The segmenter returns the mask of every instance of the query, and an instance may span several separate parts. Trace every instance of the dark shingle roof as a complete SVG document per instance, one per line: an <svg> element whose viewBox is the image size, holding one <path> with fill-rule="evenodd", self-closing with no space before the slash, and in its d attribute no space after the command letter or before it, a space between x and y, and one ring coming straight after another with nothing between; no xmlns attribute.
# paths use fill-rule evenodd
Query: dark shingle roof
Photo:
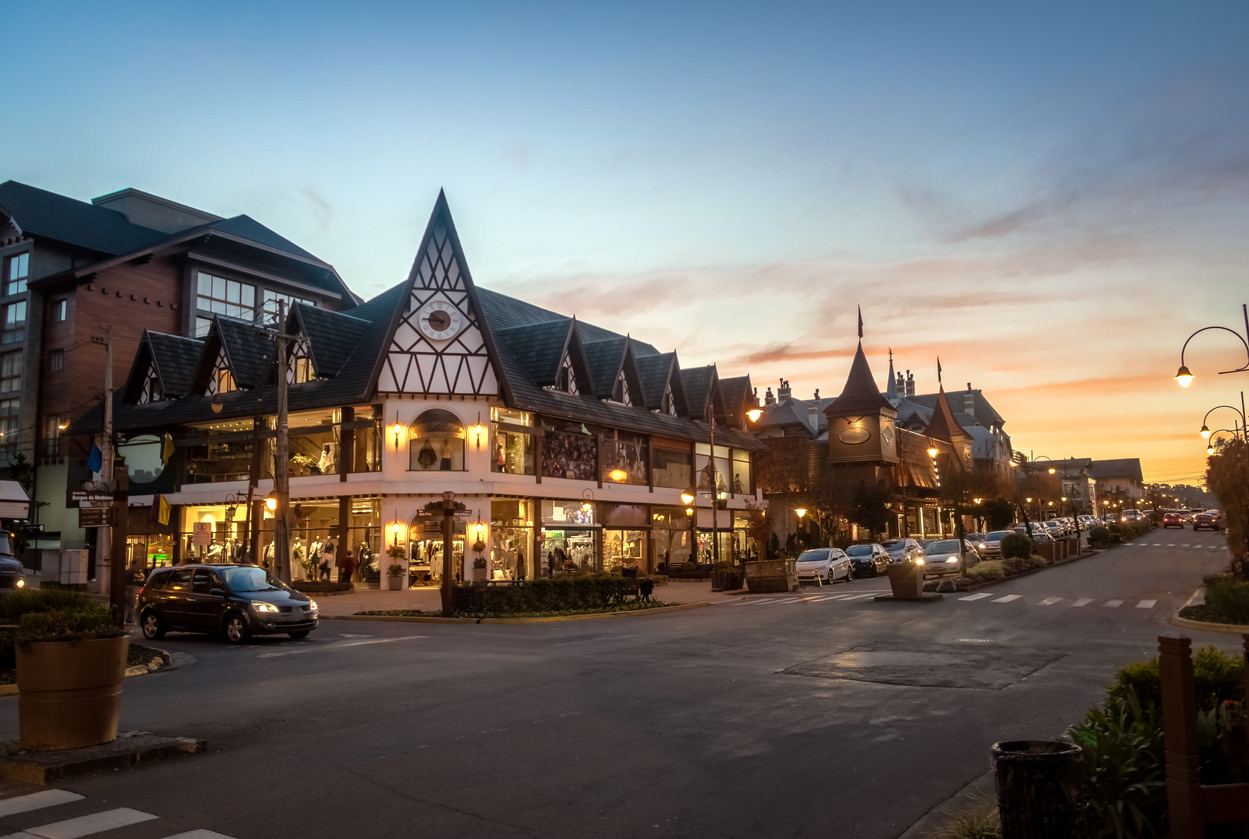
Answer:
<svg viewBox="0 0 1249 839"><path fill-rule="evenodd" d="M296 303L292 313L302 325L308 338L317 377L334 377L339 374L367 329L371 326L370 322L353 315L344 314Z"/></svg>
<svg viewBox="0 0 1249 839"><path fill-rule="evenodd" d="M956 436L961 438L966 436L960 424L955 420L944 392L942 389L939 393L930 421L925 429L924 434L943 441L952 442Z"/></svg>
<svg viewBox="0 0 1249 839"><path fill-rule="evenodd" d="M162 333L147 332L146 335L164 392L165 398L182 398L189 389L204 345L202 340Z"/></svg>
<svg viewBox="0 0 1249 839"><path fill-rule="evenodd" d="M843 390L828 409L841 416L857 413L873 413L882 409L896 413L894 406L881 394L874 379L860 343L857 349Z"/></svg>
<svg viewBox="0 0 1249 839"><path fill-rule="evenodd" d="M707 406L711 388L716 372L714 366L709 365L704 367L682 369L680 373L688 405L688 409L692 417L702 419Z"/></svg>
<svg viewBox="0 0 1249 839"><path fill-rule="evenodd" d="M293 255L318 262L322 262L319 258L246 215L240 215L212 223L206 227Z"/></svg>
<svg viewBox="0 0 1249 839"><path fill-rule="evenodd" d="M675 357L675 353L664 353L637 357L635 359L646 401L647 407L652 410L656 410L660 408L666 385L667 385Z"/></svg>
<svg viewBox="0 0 1249 839"><path fill-rule="evenodd" d="M236 384L239 388L252 389L268 382L271 377L270 368L275 356L275 347L265 330L250 324L219 317L215 320L218 327L221 341L225 348Z"/></svg>
<svg viewBox="0 0 1249 839"><path fill-rule="evenodd" d="M554 384L558 369L571 327L571 319L562 319L554 321L541 322L493 331L496 343L506 343L517 362L529 377L539 386L548 386ZM482 305L487 311L487 322L493 324L495 319L492 308L496 301L491 300L491 306L487 306L485 297L481 297Z"/></svg>
<svg viewBox="0 0 1249 839"><path fill-rule="evenodd" d="M1105 480L1113 478L1125 478L1139 483L1143 483L1143 474L1139 458L1122 458L1124 459L1095 460L1092 465L1092 472L1094 479Z"/></svg>
<svg viewBox="0 0 1249 839"><path fill-rule="evenodd" d="M725 378L719 379L719 388L729 420L733 422L742 422L746 403L751 393L751 385L749 375Z"/></svg>
<svg viewBox="0 0 1249 839"><path fill-rule="evenodd" d="M554 321L570 321L570 317L535 305L522 300L477 286L476 291L483 307L488 307L492 314L489 319L491 328L496 334L501 330L547 323ZM625 337L615 332L584 321L577 320L584 341L589 342ZM651 356L659 352L653 345L633 339L632 345L635 356Z"/></svg>
<svg viewBox="0 0 1249 839"><path fill-rule="evenodd" d="M31 237L48 239L88 249L103 254L114 256L141 249L166 237L166 233L131 223L121 213L14 181L0 182L0 203L13 217L25 233Z"/></svg>
<svg viewBox="0 0 1249 839"><path fill-rule="evenodd" d="M593 380L594 394L600 398L610 398L613 392L616 376L621 366L628 339L621 337L615 337L604 340L593 341L583 344Z"/></svg>

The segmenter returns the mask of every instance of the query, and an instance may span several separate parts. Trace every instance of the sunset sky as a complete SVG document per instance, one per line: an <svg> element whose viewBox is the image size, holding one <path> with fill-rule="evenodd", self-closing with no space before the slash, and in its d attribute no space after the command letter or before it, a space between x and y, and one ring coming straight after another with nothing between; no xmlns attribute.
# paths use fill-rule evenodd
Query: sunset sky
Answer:
<svg viewBox="0 0 1249 839"><path fill-rule="evenodd" d="M1205 324L1243 329L1249 287L1249 4L1239 3L860 3L839 5L607 4L27 3L7 8L0 71L6 95L0 180L11 178L82 199L132 186L224 215L247 213L335 265L356 292L368 297L405 277L439 187L445 187L476 282L677 350L684 365L716 362L723 376L749 373L761 394L783 376L802 397L839 392L855 346L855 305L862 305L871 364L883 386L888 347L924 392L935 388L938 354L950 389L982 388L1006 420L1017 449L1050 457L1141 457L1148 481L1200 483L1206 457L1197 431L1207 408L1238 401L1249 375L1214 375L1245 363L1245 350L1229 333L1207 332L1189 347L1194 386L1182 391L1173 380L1184 338ZM1211 416L1211 428L1230 427L1236 415L1224 409Z"/></svg>

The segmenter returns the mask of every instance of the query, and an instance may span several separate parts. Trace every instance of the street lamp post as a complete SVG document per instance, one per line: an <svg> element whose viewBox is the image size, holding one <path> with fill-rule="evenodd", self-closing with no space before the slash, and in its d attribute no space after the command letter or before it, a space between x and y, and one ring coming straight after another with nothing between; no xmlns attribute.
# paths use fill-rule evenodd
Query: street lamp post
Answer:
<svg viewBox="0 0 1249 839"><path fill-rule="evenodd" d="M1220 371L1220 375L1241 372L1249 372L1249 340L1238 332L1226 327L1214 325L1199 329L1190 335L1185 341L1181 351L1181 363L1175 378L1181 387L1188 387L1195 376L1185 364L1185 351L1189 343L1196 335L1208 330L1222 330L1235 335L1245 348L1247 356L1246 364L1239 368L1225 371ZM1247 337L1249 335L1249 305L1242 304L1242 313L1244 317Z"/></svg>
<svg viewBox="0 0 1249 839"><path fill-rule="evenodd" d="M1203 418L1203 423L1199 434L1205 439L1209 439L1212 433L1206 424L1208 418L1215 410L1224 409L1230 409L1237 412L1240 416L1240 426L1242 430L1242 441L1244 438L1243 431L1249 423L1246 422L1246 414L1245 407L1244 392L1241 390L1241 406L1238 410L1235 406L1227 405L1218 405L1210 409Z"/></svg>
<svg viewBox="0 0 1249 839"><path fill-rule="evenodd" d="M707 478L713 516L712 527L712 586L713 590L723 590L723 577L720 565L720 555L718 535L718 513L720 501L715 466L715 418L713 410L710 422L710 445L707 463L702 472ZM695 502L698 494L697 479L693 484L682 493L681 498L684 504L696 506Z"/></svg>

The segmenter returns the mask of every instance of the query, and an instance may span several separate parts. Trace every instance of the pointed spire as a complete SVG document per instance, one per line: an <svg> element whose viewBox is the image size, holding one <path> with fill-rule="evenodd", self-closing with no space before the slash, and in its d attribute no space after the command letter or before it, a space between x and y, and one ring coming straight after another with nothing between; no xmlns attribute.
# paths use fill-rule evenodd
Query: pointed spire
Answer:
<svg viewBox="0 0 1249 839"><path fill-rule="evenodd" d="M924 432L928 436L951 443L965 439L967 435L964 430L955 419L943 387L939 387L939 392L932 416Z"/></svg>
<svg viewBox="0 0 1249 839"><path fill-rule="evenodd" d="M861 304L858 308L858 337L861 342L864 335L862 312L861 311Z"/></svg>
<svg viewBox="0 0 1249 839"><path fill-rule="evenodd" d="M841 394L826 410L834 412L838 416L872 413L882 409L894 411L894 407L881 393L875 381L860 343L856 351L846 383Z"/></svg>

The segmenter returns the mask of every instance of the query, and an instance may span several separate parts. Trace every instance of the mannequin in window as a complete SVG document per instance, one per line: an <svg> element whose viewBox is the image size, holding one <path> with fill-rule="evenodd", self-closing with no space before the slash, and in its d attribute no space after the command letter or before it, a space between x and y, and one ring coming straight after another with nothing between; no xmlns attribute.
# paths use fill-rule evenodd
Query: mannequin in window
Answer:
<svg viewBox="0 0 1249 839"><path fill-rule="evenodd" d="M418 454L417 460L419 465L425 470L430 470L439 459L432 446L429 440L426 440Z"/></svg>
<svg viewBox="0 0 1249 839"><path fill-rule="evenodd" d="M325 443L319 460L318 467L322 474L333 474L337 469L337 461L336 450L337 444L333 443Z"/></svg>

